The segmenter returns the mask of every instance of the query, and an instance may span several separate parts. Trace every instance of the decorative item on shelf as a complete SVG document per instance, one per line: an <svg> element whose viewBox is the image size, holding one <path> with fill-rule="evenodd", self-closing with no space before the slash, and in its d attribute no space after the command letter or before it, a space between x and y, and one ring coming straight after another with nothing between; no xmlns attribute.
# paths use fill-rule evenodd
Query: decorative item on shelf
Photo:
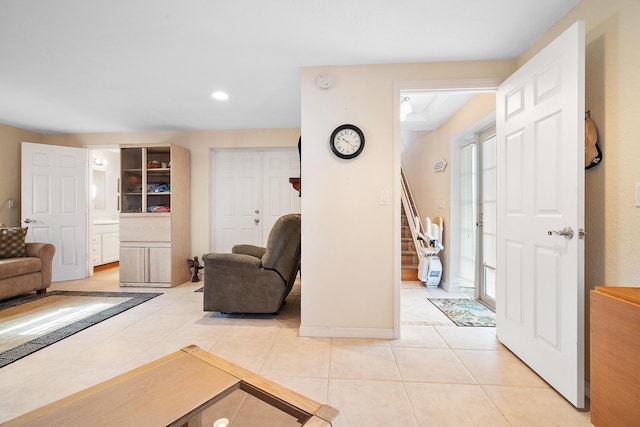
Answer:
<svg viewBox="0 0 640 427"><path fill-rule="evenodd" d="M170 184L168 184L164 182L155 182L153 183L148 183L147 186L147 192L150 193L160 193L169 192L171 191Z"/></svg>
<svg viewBox="0 0 640 427"><path fill-rule="evenodd" d="M160 168L162 163L156 160L152 160L147 162L147 168L150 169Z"/></svg>
<svg viewBox="0 0 640 427"><path fill-rule="evenodd" d="M199 276L199 270L203 269L205 267L200 264L200 263L198 259L198 256L194 256L193 260L189 259L187 260L190 270L192 273L191 282L196 282L200 281Z"/></svg>
<svg viewBox="0 0 640 427"><path fill-rule="evenodd" d="M290 177L289 180L289 182L295 190L299 192L299 197L301 197L301 182L299 177Z"/></svg>
<svg viewBox="0 0 640 427"><path fill-rule="evenodd" d="M127 177L126 181L127 185L126 191L132 193L141 193L142 191L142 184L141 177L138 175L132 175Z"/></svg>
<svg viewBox="0 0 640 427"><path fill-rule="evenodd" d="M147 208L147 212L152 213L167 213L171 212L170 206L166 205L157 205L155 206L148 206Z"/></svg>

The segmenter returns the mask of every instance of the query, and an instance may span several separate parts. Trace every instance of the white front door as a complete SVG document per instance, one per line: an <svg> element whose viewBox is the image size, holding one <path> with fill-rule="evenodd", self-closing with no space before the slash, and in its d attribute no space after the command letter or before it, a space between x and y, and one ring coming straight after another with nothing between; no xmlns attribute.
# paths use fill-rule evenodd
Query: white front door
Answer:
<svg viewBox="0 0 640 427"><path fill-rule="evenodd" d="M579 21L522 67L500 86L497 97L498 212L497 217L497 335L501 341L576 407L584 408L584 241L578 233L584 228L584 23Z"/></svg>
<svg viewBox="0 0 640 427"><path fill-rule="evenodd" d="M46 242L54 244L56 249L53 261L52 281L74 280L87 277L88 265L87 235L88 197L87 181L88 169L88 149L22 142L22 156L21 209L23 226L28 227L27 240L31 242Z"/></svg>
<svg viewBox="0 0 640 427"><path fill-rule="evenodd" d="M496 160L496 133L495 126L492 126L479 134L479 151L478 155L479 163L479 198L479 222L479 257L477 281L480 285L478 295L483 302L495 309L496 287L495 279L496 269L496 207L497 203L496 188L496 173L497 169Z"/></svg>
<svg viewBox="0 0 640 427"><path fill-rule="evenodd" d="M240 243L262 246L261 200L262 172L262 164L260 151L252 150L220 150L214 152L214 228L213 251L219 253L229 253L234 245Z"/></svg>

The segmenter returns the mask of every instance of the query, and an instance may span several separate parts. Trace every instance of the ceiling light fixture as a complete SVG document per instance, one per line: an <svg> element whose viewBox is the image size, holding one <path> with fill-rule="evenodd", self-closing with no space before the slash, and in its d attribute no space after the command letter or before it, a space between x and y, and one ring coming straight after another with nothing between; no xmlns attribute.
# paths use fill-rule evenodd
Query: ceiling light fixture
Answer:
<svg viewBox="0 0 640 427"><path fill-rule="evenodd" d="M226 93L222 91L214 91L211 96L214 98L214 99L224 101L229 99L229 95Z"/></svg>
<svg viewBox="0 0 640 427"><path fill-rule="evenodd" d="M401 99L400 112L401 117L401 121L405 121L408 115L411 114L412 110L412 106L410 102L410 98L408 97L402 97Z"/></svg>

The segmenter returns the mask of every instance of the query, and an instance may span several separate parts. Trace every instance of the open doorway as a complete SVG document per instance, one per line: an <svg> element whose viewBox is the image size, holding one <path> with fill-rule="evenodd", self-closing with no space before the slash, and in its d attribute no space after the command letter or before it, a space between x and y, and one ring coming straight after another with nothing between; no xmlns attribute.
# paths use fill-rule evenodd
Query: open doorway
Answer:
<svg viewBox="0 0 640 427"><path fill-rule="evenodd" d="M471 171L474 175L469 175L469 190L476 189L479 184L477 164L473 170L462 166L462 141L475 144L479 138L478 133L495 121L495 88L487 88L484 82L475 87L461 88L456 84L456 88L430 88L427 82L422 88L415 84L409 89L398 91L401 115L398 128L401 141L401 165L407 178L417 205L422 224L426 223L426 217L443 217L444 223L443 241L444 249L439 255L442 263L442 279L436 291L444 296L480 298L481 285L477 280L480 271L486 274L486 283L490 284L493 270L486 267L495 267L495 263L487 262L485 267L481 269L482 255L478 253L482 229L479 223L479 205L478 193L472 194L470 209L465 210L461 177ZM462 246L462 236L468 237L471 244L467 247ZM476 145L471 145L475 149L469 160L475 162L479 159L475 152ZM495 295L494 288L487 287L487 295ZM463 264L464 257L469 255L470 265ZM408 101L411 105L410 109L402 105ZM484 240L491 240L487 234ZM488 192L495 202L495 190L492 197ZM465 277L465 271L471 272ZM495 177L495 160L493 165Z"/></svg>
<svg viewBox="0 0 640 427"><path fill-rule="evenodd" d="M101 145L99 146L88 146L90 167L89 180L89 252L90 256L89 275L93 275L93 271L119 266L119 249L120 245L119 234L120 190L120 150L118 145Z"/></svg>

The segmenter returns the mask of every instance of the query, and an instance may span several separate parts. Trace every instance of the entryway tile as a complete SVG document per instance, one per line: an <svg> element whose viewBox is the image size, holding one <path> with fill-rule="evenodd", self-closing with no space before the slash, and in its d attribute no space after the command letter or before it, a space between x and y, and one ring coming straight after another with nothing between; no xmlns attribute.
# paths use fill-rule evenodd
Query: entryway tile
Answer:
<svg viewBox="0 0 640 427"><path fill-rule="evenodd" d="M454 350L458 357L469 371L478 384L497 385L527 386L532 387L548 387L547 383L545 382L523 362L507 350L490 351L484 350Z"/></svg>
<svg viewBox="0 0 640 427"><path fill-rule="evenodd" d="M493 332L494 328L478 327L441 326L436 326L435 329L452 349L467 349L490 350L495 350L502 346L497 339L495 333Z"/></svg>
<svg viewBox="0 0 640 427"><path fill-rule="evenodd" d="M286 342L285 343L277 342L274 344L259 374L264 375L289 376L315 378L328 378L330 355L330 343L314 341L316 342L305 341L304 343Z"/></svg>
<svg viewBox="0 0 640 427"><path fill-rule="evenodd" d="M473 426L510 427L509 423L478 385L446 384L406 383L405 386L418 423L422 426L456 427Z"/></svg>
<svg viewBox="0 0 640 427"><path fill-rule="evenodd" d="M446 349L437 349L405 348L396 347L392 348L401 377L403 381L408 382L448 383L463 384L475 384L475 382L464 366L458 359L452 350Z"/></svg>
<svg viewBox="0 0 640 427"><path fill-rule="evenodd" d="M573 427L592 426L589 413L577 411L574 407L560 396L557 392L550 388L513 387L509 386L482 386L487 394L514 427L564 427L569 426Z"/></svg>
<svg viewBox="0 0 640 427"><path fill-rule="evenodd" d="M388 344L384 346L376 345L339 345L332 345L331 351L330 374L330 378L356 379L375 380L393 380L400 381L400 376L392 352Z"/></svg>
<svg viewBox="0 0 640 427"><path fill-rule="evenodd" d="M405 393L403 386L401 382L333 379L329 379L328 404L340 410L340 421L342 426L357 427L390 426L417 427L411 406Z"/></svg>
<svg viewBox="0 0 640 427"><path fill-rule="evenodd" d="M433 326L419 325L401 325L401 338L396 340L392 340L389 342L392 347L406 347L429 348L448 348L448 346Z"/></svg>
<svg viewBox="0 0 640 427"><path fill-rule="evenodd" d="M253 372L258 373L265 361L273 345L274 338L269 336L260 338L255 336L246 337L229 335L225 335L212 347L206 350L217 356L227 360Z"/></svg>

